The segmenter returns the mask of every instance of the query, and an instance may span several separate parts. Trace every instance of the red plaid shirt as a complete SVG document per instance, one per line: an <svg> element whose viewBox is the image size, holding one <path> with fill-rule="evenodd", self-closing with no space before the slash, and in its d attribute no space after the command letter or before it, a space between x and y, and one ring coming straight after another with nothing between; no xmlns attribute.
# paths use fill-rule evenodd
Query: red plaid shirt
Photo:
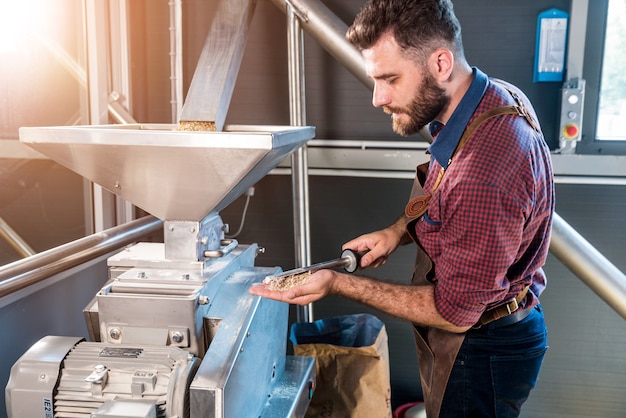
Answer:
<svg viewBox="0 0 626 418"><path fill-rule="evenodd" d="M443 180L431 200L427 214L417 222L415 227L417 238L433 262L436 305L439 312L448 321L459 326L474 325L483 312L513 298L528 284L532 286L523 305L527 308L538 304L538 297L546 286L546 279L542 269L548 252L554 202L553 176L550 153L541 133L536 132L523 117L516 115L503 115L489 119L480 126L448 166L448 161L466 126L483 112L495 107L516 104L511 94L502 86L503 82L496 83L474 68L475 77L472 85L448 122L437 134L429 150L432 155L429 175L424 188L427 193L431 191L441 165L447 167ZM508 88L516 92L536 119L533 108L525 95L513 86L506 84Z"/></svg>

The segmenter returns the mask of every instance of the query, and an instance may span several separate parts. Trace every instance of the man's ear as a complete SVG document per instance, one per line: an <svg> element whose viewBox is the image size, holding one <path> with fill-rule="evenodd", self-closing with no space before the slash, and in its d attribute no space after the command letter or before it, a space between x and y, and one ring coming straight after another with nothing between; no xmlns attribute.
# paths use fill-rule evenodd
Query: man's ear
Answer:
<svg viewBox="0 0 626 418"><path fill-rule="evenodd" d="M429 66L432 73L436 80L442 82L448 80L451 76L454 65L454 56L451 51L445 48L439 48L432 53L429 59Z"/></svg>

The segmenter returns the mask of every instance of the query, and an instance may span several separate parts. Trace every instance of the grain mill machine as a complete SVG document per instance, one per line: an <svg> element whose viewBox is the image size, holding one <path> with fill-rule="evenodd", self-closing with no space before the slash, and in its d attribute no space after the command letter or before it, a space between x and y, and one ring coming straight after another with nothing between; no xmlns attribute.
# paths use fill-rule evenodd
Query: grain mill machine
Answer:
<svg viewBox="0 0 626 418"><path fill-rule="evenodd" d="M139 242L108 258L108 280L84 311L89 338L48 336L35 343L13 366L6 390L8 417L130 417L135 418L182 417L301 417L307 408L315 383L314 359L286 355L288 305L250 295L249 287L282 269L254 266L260 248L255 244L243 245L225 238L225 227L218 213L314 135L314 127L258 126L223 126L223 105L211 110L188 99L181 114L196 116L190 120L214 123L214 132L180 130L180 124L144 124L21 128L20 139L23 143L164 221L164 243ZM187 99L203 96L220 103L232 93L232 77L215 77L214 70L195 74ZM232 50L232 42L226 38L227 47L220 44L226 26L238 38L242 25L229 19L214 39L211 32L202 55L214 56L209 49ZM254 1L228 0L220 2L229 13L238 5L245 21ZM206 92L211 80L228 80L215 91ZM218 10L215 21L224 24L223 13Z"/></svg>

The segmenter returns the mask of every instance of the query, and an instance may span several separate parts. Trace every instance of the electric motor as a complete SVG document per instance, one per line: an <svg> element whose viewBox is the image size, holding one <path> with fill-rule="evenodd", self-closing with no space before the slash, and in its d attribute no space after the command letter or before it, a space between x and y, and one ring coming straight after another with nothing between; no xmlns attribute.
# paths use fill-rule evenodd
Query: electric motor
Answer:
<svg viewBox="0 0 626 418"><path fill-rule="evenodd" d="M85 341L81 338L48 336L35 343L12 367L6 394L8 417L42 416L48 418L71 418L136 417L140 418L163 417L189 417L188 388L199 363L198 358L182 349L174 347L116 345ZM120 416L118 411L124 410Z"/></svg>

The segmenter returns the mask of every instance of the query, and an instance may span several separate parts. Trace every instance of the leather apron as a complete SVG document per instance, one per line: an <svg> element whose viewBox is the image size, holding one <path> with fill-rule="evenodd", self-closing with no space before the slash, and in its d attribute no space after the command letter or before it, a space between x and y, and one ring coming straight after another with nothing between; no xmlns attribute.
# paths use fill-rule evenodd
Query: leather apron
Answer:
<svg viewBox="0 0 626 418"><path fill-rule="evenodd" d="M453 333L441 329L413 324L413 328L416 346L420 376L427 417L431 418L438 417L448 380L459 350L465 338L465 334ZM417 244L417 252L414 271L411 284L418 286L431 286L434 284L428 280L433 275L433 264L430 258L419 244L415 236L415 224L421 216L408 219L407 230ZM413 189L413 193L422 189L417 174ZM427 167L428 163L419 166L417 172ZM414 202L414 197L410 200Z"/></svg>
<svg viewBox="0 0 626 418"><path fill-rule="evenodd" d="M432 418L439 417L442 402L450 374L454 365L456 357L465 338L466 333L453 333L441 329L413 324L422 387L427 417ZM445 171L441 169L429 196L423 189L428 174L429 162L417 166L416 175L409 202L405 208L405 216L407 223L407 231L417 245L417 252L414 271L411 283L417 286L433 286L430 280L434 275L434 267L432 261L421 246L415 234L415 224L427 210L430 197L435 191L441 182ZM523 116L528 120L532 120L519 100L517 106L504 106L492 109L478 116L466 129L458 144L451 161L462 148L478 126L486 120L492 117L507 114L512 114ZM534 129L536 124L531 123Z"/></svg>

